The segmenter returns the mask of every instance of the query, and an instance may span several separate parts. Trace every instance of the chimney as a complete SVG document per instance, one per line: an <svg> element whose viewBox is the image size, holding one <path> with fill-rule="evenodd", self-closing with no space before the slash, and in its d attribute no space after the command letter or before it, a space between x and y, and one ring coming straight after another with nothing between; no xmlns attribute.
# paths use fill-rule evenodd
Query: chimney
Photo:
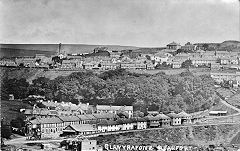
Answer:
<svg viewBox="0 0 240 151"><path fill-rule="evenodd" d="M55 101L55 104L57 104L57 101Z"/></svg>
<svg viewBox="0 0 240 151"><path fill-rule="evenodd" d="M87 106L89 106L89 103L87 103Z"/></svg>

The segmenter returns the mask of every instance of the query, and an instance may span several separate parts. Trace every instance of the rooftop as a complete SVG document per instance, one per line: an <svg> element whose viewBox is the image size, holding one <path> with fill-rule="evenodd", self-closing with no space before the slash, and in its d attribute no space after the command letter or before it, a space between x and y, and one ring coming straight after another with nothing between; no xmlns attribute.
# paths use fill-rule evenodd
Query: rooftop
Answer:
<svg viewBox="0 0 240 151"><path fill-rule="evenodd" d="M95 131L96 131L93 126L94 125L88 124L81 124L77 125L69 125L62 131L65 132L63 131L68 132L70 131L71 132L77 131L78 132Z"/></svg>
<svg viewBox="0 0 240 151"><path fill-rule="evenodd" d="M97 105L96 108L98 110L106 110L115 111L120 110L124 111L129 110L133 110L133 106L118 106L104 105Z"/></svg>
<svg viewBox="0 0 240 151"><path fill-rule="evenodd" d="M181 45L173 41L172 43L167 44L167 46L179 46Z"/></svg>
<svg viewBox="0 0 240 151"><path fill-rule="evenodd" d="M58 116L61 120L65 122L76 121L80 121L80 119L76 116Z"/></svg>

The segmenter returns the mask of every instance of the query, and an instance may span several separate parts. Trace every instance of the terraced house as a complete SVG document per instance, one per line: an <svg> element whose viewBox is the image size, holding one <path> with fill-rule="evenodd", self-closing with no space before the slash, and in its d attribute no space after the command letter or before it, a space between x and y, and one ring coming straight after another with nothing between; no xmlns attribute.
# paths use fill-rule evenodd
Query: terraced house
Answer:
<svg viewBox="0 0 240 151"><path fill-rule="evenodd" d="M240 72L213 72L211 73L210 73L212 78L217 82L220 83L224 81L229 81L231 83L236 83L237 87L238 86L240 85Z"/></svg>
<svg viewBox="0 0 240 151"><path fill-rule="evenodd" d="M96 105L96 112L99 113L112 113L116 114L123 111L127 113L128 114L128 118L131 118L133 115L133 106L119 106L103 105Z"/></svg>

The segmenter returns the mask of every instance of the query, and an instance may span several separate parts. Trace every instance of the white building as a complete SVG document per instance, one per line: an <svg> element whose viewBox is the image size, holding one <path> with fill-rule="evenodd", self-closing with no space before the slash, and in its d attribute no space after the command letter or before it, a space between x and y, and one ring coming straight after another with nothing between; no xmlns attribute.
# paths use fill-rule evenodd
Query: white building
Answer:
<svg viewBox="0 0 240 151"><path fill-rule="evenodd" d="M131 118L133 115L133 106L119 106L103 105L96 105L96 109L97 113L111 113L118 114L116 113L121 112L123 111L127 113L128 113L129 117L127 118Z"/></svg>

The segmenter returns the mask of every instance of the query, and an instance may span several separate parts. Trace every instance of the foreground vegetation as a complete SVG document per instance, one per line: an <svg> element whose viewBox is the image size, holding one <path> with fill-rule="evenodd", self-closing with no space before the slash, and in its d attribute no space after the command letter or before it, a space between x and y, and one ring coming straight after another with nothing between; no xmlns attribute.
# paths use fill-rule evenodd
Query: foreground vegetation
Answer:
<svg viewBox="0 0 240 151"><path fill-rule="evenodd" d="M76 104L80 101L84 103L89 103L94 105L99 104L126 105L133 105L136 110L140 110L146 113L146 110L158 110L165 112L173 111L178 112L182 110L189 112L193 112L208 109L218 100L215 97L214 86L213 88L214 83L213 79L208 75L201 75L197 76L188 71L177 75L167 75L163 73L159 73L151 75L145 74L132 73L122 69L117 69L119 70L108 71L98 74L89 71L87 72L79 72L73 73L68 76L61 76L52 80L42 77L35 79L31 85L24 78L18 79L8 79L6 76L3 80L1 96L6 98L9 94L13 94L16 98L23 99L33 94L46 96L47 99L58 101L69 101Z"/></svg>

